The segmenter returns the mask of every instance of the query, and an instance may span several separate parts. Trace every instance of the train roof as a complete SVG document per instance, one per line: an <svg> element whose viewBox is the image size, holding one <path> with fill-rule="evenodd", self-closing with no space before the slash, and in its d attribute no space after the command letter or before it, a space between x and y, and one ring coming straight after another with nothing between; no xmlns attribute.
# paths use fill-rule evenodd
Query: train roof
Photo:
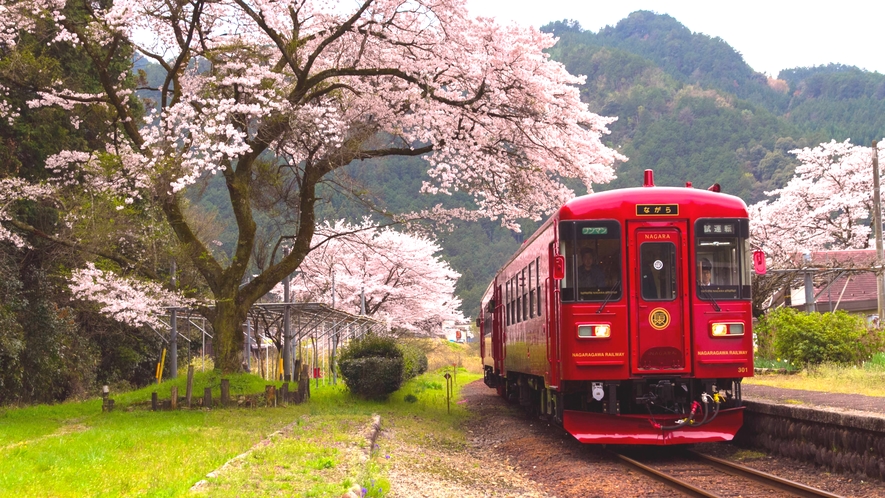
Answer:
<svg viewBox="0 0 885 498"><path fill-rule="evenodd" d="M709 216L724 217L746 217L748 213L746 204L738 197L723 193L686 187L666 187L650 186L614 190L590 194L574 198L561 207L558 214L561 220L579 219L588 217L617 219L634 218L637 205L679 205L679 214L674 218L692 218Z"/></svg>

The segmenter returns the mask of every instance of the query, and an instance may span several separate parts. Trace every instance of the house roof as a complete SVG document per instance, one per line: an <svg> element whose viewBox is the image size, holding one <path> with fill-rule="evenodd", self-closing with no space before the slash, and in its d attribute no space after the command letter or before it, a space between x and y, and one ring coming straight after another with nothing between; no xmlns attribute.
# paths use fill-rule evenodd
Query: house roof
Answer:
<svg viewBox="0 0 885 498"><path fill-rule="evenodd" d="M876 260L876 249L853 249L851 250L829 251L817 251L810 254L811 258L810 262L806 262L804 254L798 253L794 255L792 259L796 267L810 266L815 267L824 267L833 268L837 267L850 268L869 268L875 266Z"/></svg>
<svg viewBox="0 0 885 498"><path fill-rule="evenodd" d="M876 249L856 249L840 251L820 251L812 253L810 261L804 261L804 256L800 254L794 258L798 268L815 268L814 283L815 305L818 311L842 310L859 312L877 309L877 281L874 269L876 265Z"/></svg>

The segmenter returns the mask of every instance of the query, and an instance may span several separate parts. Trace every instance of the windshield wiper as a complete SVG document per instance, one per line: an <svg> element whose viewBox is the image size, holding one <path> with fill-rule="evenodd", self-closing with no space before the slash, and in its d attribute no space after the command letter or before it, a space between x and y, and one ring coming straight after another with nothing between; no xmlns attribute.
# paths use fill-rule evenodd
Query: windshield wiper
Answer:
<svg viewBox="0 0 885 498"><path fill-rule="evenodd" d="M697 281L698 288L702 290L702 293L706 295L711 302L713 307L715 311L720 312L721 309L710 291L705 286L701 285L700 281Z"/></svg>
<svg viewBox="0 0 885 498"><path fill-rule="evenodd" d="M595 312L598 314L602 312L604 308L610 300L620 287L621 282L619 280L609 291L606 296L604 300L601 304L599 309Z"/></svg>

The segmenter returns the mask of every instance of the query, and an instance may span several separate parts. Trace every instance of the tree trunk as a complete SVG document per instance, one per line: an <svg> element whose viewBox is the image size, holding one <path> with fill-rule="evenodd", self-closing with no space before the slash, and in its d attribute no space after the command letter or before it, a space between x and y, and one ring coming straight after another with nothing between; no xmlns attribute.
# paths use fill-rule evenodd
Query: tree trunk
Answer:
<svg viewBox="0 0 885 498"><path fill-rule="evenodd" d="M243 326L245 322L247 309L241 310L230 300L218 300L216 306L216 311L212 321L216 343L216 368L220 368L223 374L237 373L243 370L243 357L244 339Z"/></svg>

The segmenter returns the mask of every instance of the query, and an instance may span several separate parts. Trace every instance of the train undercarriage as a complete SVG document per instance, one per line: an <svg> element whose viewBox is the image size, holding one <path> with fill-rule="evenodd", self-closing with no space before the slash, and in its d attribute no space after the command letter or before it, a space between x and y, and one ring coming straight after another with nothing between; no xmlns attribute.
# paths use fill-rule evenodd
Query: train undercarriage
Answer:
<svg viewBox="0 0 885 498"><path fill-rule="evenodd" d="M659 445L682 444L731 440L742 424L741 389L741 378L713 379L700 379L661 375L640 377L616 381L564 381L557 388L545 386L543 377L513 372L502 378L487 367L485 374L485 383L511 402L517 402L530 412L542 416L563 427L581 442L600 444L644 444Z"/></svg>

